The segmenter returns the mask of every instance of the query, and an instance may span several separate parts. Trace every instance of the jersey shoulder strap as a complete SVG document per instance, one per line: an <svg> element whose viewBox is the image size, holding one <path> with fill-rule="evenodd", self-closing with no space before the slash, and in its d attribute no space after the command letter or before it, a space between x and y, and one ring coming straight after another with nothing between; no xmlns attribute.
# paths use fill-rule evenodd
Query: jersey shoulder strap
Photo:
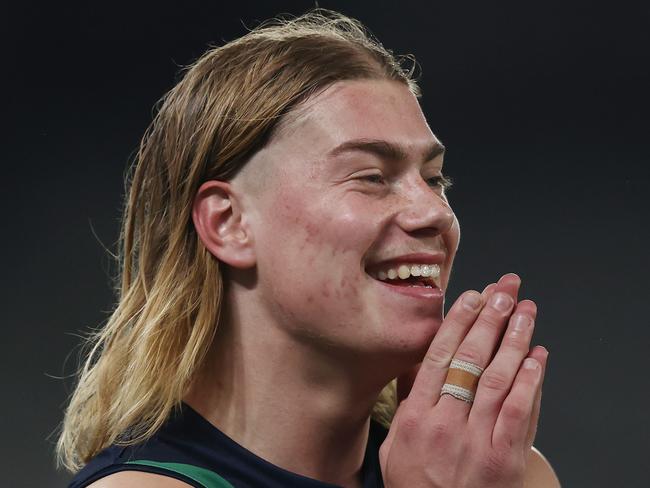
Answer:
<svg viewBox="0 0 650 488"><path fill-rule="evenodd" d="M133 460L125 463L125 465L135 465L152 467L179 474L191 479L196 482L201 486L205 488L234 488L233 485L213 471L201 467L183 463L167 462L163 462L148 460Z"/></svg>

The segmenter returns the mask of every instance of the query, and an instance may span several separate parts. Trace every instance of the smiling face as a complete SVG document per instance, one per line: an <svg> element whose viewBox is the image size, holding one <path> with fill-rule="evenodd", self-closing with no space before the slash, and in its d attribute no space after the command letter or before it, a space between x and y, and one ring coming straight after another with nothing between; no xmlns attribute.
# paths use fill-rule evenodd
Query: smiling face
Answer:
<svg viewBox="0 0 650 488"><path fill-rule="evenodd" d="M423 354L442 321L444 295L459 239L459 225L448 204L441 181L443 158L442 147L428 126L417 101L406 86L396 81L340 81L301 105L266 146L251 159L232 183L243 191L246 220L254 238L257 278L256 291L267 316L273 317L273 323L299 341L325 347L357 352L406 354L410 357ZM437 264L441 275L429 284L418 279L379 281L387 274L424 264L435 274Z"/></svg>

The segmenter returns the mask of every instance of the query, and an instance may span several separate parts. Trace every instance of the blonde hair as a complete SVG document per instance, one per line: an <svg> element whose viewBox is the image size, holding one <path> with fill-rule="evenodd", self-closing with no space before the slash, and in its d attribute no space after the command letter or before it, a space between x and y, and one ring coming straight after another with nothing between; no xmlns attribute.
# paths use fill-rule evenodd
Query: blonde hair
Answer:
<svg viewBox="0 0 650 488"><path fill-rule="evenodd" d="M362 79L390 79L407 84L415 95L420 93L409 69L402 68L402 61L376 41L359 22L334 12L318 9L297 18L273 19L225 46L212 48L186 69L180 82L161 100L157 114L145 134L127 180L129 189L125 204L120 241L117 305L105 326L87 339L87 355L79 372L78 383L67 408L57 447L58 462L74 472L100 451L113 443L134 444L151 436L180 403L209 348L219 321L223 291L223 280L219 261L208 252L195 233L191 217L192 202L201 183L210 179L228 180L271 136L279 121L301 102L339 80ZM392 381L379 397L372 416L388 425L395 408L395 389Z"/></svg>

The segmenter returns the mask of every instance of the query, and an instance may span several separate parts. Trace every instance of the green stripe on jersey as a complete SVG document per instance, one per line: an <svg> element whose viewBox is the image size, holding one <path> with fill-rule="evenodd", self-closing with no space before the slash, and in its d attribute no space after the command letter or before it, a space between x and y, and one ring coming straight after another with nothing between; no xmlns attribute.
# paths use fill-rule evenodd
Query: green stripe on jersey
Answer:
<svg viewBox="0 0 650 488"><path fill-rule="evenodd" d="M229 482L217 474L207 469L192 465L182 463L162 462L147 460L136 460L127 462L126 464L133 464L156 467L183 475L199 483L205 488L235 488Z"/></svg>

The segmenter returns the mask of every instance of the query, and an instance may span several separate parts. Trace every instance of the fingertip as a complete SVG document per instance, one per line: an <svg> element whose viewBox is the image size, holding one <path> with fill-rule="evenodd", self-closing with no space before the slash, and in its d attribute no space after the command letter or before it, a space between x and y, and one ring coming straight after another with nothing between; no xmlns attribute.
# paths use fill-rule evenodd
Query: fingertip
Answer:
<svg viewBox="0 0 650 488"><path fill-rule="evenodd" d="M497 283L497 291L505 292L511 295L517 303L517 298L521 284L521 280L519 276L514 273L509 273L502 276Z"/></svg>
<svg viewBox="0 0 650 488"><path fill-rule="evenodd" d="M470 311L476 311L480 309L483 304L483 298L481 294L477 291L473 290L469 290L464 293L461 301L464 308Z"/></svg>
<svg viewBox="0 0 650 488"><path fill-rule="evenodd" d="M491 294L494 290L496 286L496 283L491 283L487 285L481 293L484 299L485 298Z"/></svg>
<svg viewBox="0 0 650 488"><path fill-rule="evenodd" d="M537 314L537 306L535 302L531 300L527 299L524 299L519 302L517 307L519 312L525 312L529 313L534 317L532 318L536 318Z"/></svg>
<svg viewBox="0 0 650 488"><path fill-rule="evenodd" d="M505 274L499 279L498 283L500 284L508 282L517 282L521 283L521 279L520 276L515 273L511 272Z"/></svg>
<svg viewBox="0 0 650 488"><path fill-rule="evenodd" d="M547 360L549 354L548 350L543 346L539 345L535 345L530 351L528 357L531 357L537 360L545 368Z"/></svg>
<svg viewBox="0 0 650 488"><path fill-rule="evenodd" d="M545 357L548 357L549 353L549 352L544 346L540 345L536 345L533 349L534 351L538 351L537 352Z"/></svg>

